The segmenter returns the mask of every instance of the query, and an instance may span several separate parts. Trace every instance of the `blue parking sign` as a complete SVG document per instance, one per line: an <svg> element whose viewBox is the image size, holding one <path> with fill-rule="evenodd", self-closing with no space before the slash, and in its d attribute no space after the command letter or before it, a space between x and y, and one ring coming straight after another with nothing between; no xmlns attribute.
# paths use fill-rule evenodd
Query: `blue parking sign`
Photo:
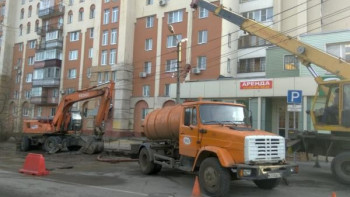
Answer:
<svg viewBox="0 0 350 197"><path fill-rule="evenodd" d="M302 90L288 90L287 99L287 103L294 104L301 104L302 102Z"/></svg>

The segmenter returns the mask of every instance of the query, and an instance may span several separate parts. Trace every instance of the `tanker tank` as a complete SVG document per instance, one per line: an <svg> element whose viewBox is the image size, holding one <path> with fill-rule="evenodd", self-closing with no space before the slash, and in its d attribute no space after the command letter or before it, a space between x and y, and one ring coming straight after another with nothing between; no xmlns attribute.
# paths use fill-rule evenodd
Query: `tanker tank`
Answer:
<svg viewBox="0 0 350 197"><path fill-rule="evenodd" d="M147 138L153 140L178 140L179 136L179 128L183 106L181 105L176 105L174 106L169 106L159 109L153 111L147 115L144 121L143 126L144 133Z"/></svg>

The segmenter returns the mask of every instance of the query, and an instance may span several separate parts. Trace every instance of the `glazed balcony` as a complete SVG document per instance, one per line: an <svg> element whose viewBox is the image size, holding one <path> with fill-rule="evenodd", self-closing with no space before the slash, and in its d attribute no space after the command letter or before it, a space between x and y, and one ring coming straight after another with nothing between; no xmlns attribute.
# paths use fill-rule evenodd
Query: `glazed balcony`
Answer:
<svg viewBox="0 0 350 197"><path fill-rule="evenodd" d="M61 67L62 61L63 60L57 59L51 59L49 60L39 61L35 61L34 66L34 68L38 68L53 67Z"/></svg>
<svg viewBox="0 0 350 197"><path fill-rule="evenodd" d="M50 97L50 98L45 95L46 96L33 96L30 98L30 102L31 104L42 105L57 105L59 100L59 98L57 97Z"/></svg>
<svg viewBox="0 0 350 197"><path fill-rule="evenodd" d="M63 39L61 38L57 38L59 39L54 39L49 41L45 41L38 45L37 46L37 51L45 50L50 49L62 49L63 47Z"/></svg>
<svg viewBox="0 0 350 197"><path fill-rule="evenodd" d="M62 5L57 5L55 6L43 9L40 9L38 13L38 17L42 19L47 19L51 17L59 16L64 14L64 8L66 8Z"/></svg>
<svg viewBox="0 0 350 197"><path fill-rule="evenodd" d="M60 78L44 78L42 79L34 79L32 80L32 84L33 86L50 87L59 87L60 83Z"/></svg>
<svg viewBox="0 0 350 197"><path fill-rule="evenodd" d="M58 31L62 32L63 28L63 24L59 23L55 24L52 24L45 26L38 27L36 30L37 34L43 36L47 34L49 32Z"/></svg>

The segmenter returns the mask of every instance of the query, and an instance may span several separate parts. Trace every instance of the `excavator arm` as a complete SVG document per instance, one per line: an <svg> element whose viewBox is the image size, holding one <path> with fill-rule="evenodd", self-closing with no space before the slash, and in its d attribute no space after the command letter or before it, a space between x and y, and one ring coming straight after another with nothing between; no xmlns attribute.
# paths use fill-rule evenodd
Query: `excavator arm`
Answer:
<svg viewBox="0 0 350 197"><path fill-rule="evenodd" d="M323 81L313 69L310 65L312 63L326 70L331 73L336 75L342 79L349 80L350 78L350 63L344 61L338 58L309 45L300 41L299 40L272 29L273 28L268 27L226 9L222 5L218 6L209 2L205 0L192 0L191 7L194 8L200 7L204 8L218 16L240 27L244 31L248 32L249 34L257 36L266 40L288 51L297 57L303 65L305 65L313 76L318 84Z"/></svg>
<svg viewBox="0 0 350 197"><path fill-rule="evenodd" d="M103 121L107 119L111 101L113 96L115 83L111 80L110 82L78 91L74 93L67 95L62 99L57 108L56 113L53 119L52 124L56 131L66 131L68 124L70 120L70 115L69 111L74 103L98 97L101 97L100 101L99 106L98 112L96 116L94 125L95 135L100 136L98 135L103 135Z"/></svg>

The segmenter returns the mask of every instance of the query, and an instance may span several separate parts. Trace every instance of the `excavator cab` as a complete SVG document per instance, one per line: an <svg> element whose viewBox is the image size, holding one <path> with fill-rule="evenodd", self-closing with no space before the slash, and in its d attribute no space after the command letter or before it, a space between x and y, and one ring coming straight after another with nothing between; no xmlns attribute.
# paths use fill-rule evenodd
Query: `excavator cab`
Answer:
<svg viewBox="0 0 350 197"><path fill-rule="evenodd" d="M315 129L319 130L340 131L346 131L350 125L350 120L349 122L350 114L350 81L345 82L343 81L330 81L328 82L320 83L315 97L313 103L311 113L311 117L313 120Z"/></svg>
<svg viewBox="0 0 350 197"><path fill-rule="evenodd" d="M71 111L71 118L68 130L72 130L76 132L81 130L82 126L82 117L80 113L80 111Z"/></svg>

